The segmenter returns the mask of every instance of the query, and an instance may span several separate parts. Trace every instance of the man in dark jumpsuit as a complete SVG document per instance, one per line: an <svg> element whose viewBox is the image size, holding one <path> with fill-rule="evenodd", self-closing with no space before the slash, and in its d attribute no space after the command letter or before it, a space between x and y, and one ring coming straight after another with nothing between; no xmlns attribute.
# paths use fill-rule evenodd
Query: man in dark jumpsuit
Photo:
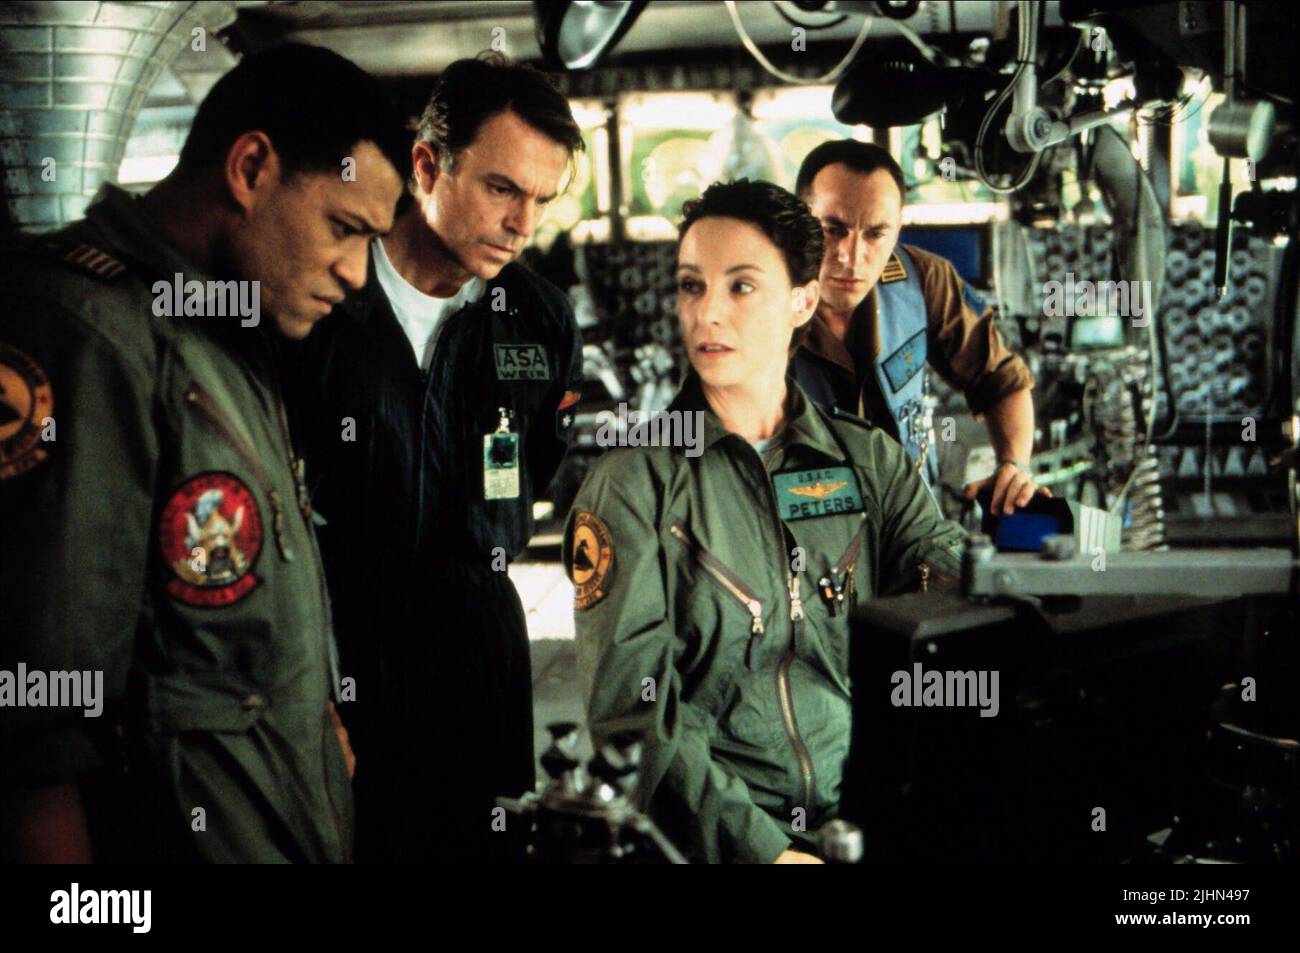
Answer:
<svg viewBox="0 0 1300 953"><path fill-rule="evenodd" d="M106 185L81 221L49 236L16 238L0 259L0 400L12 415L0 427L0 517L6 553L0 579L0 672L89 673L102 679L102 710L87 718L78 707L0 707L1 853L22 861L344 862L352 855L350 757L336 714L337 663L324 576L276 379L274 352L284 337L304 337L348 288L365 284L367 235L389 229L407 167L402 123L373 79L342 57L310 46L286 46L247 58L218 82L201 105L175 171L141 199Z"/></svg>
<svg viewBox="0 0 1300 953"><path fill-rule="evenodd" d="M309 484L325 524L321 532L344 668L356 695L339 709L363 758L356 780L359 861L502 861L521 858L524 832L495 805L496 796L517 796L534 785L531 673L525 616L507 569L534 532L533 503L543 494L565 454L581 378L580 341L570 305L561 292L516 262L582 141L566 101L542 75L491 57L455 62L443 74L424 113L413 149L409 202L390 234L371 244L372 277L366 288L331 315L307 343L292 400L294 429L306 438Z"/></svg>

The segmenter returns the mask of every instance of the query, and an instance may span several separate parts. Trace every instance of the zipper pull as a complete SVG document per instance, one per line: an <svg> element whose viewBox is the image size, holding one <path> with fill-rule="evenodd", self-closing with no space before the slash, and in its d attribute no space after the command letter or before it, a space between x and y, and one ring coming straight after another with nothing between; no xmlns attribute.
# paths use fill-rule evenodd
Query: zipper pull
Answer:
<svg viewBox="0 0 1300 953"><path fill-rule="evenodd" d="M798 573L791 573L789 581L789 590L791 602L791 621L801 621L804 617L803 605L800 595L800 587Z"/></svg>
<svg viewBox="0 0 1300 953"><path fill-rule="evenodd" d="M839 591L829 576L822 576L818 582L818 587L820 588L822 597L828 608L828 614L832 617L835 617L840 599Z"/></svg>
<svg viewBox="0 0 1300 953"><path fill-rule="evenodd" d="M758 644L764 633L761 605L758 601L754 600L745 603L752 616L751 635L748 641L746 651L746 666L750 671L754 670Z"/></svg>
<svg viewBox="0 0 1300 953"><path fill-rule="evenodd" d="M293 469L299 509L305 519L311 524L313 512L310 497L305 478L305 458L296 455L293 459Z"/></svg>
<svg viewBox="0 0 1300 953"><path fill-rule="evenodd" d="M829 616L834 617L843 608L847 594L850 590L852 581L853 566L849 566L843 573L832 572L829 576L822 577L818 584L820 588L823 599L827 606Z"/></svg>
<svg viewBox="0 0 1300 953"><path fill-rule="evenodd" d="M270 490L268 495L272 506L273 514L273 532L276 538L277 545L285 562L292 562L295 557L287 542L284 511L279 493L275 490Z"/></svg>
<svg viewBox="0 0 1300 953"><path fill-rule="evenodd" d="M922 562L918 564L918 569L920 573L921 587L921 592L928 592L928 583L930 572L930 568L927 563Z"/></svg>

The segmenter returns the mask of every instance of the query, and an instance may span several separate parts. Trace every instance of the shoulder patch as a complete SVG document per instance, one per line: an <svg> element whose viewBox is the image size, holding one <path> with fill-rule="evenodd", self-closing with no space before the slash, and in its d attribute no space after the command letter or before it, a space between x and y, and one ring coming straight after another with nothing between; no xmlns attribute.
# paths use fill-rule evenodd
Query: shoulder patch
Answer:
<svg viewBox="0 0 1300 953"><path fill-rule="evenodd" d="M597 604L607 595L614 578L615 560L612 537L606 524L595 514L587 511L579 511L575 517L569 550L570 556L568 570L575 587L575 607L579 610L586 610Z"/></svg>
<svg viewBox="0 0 1300 953"><path fill-rule="evenodd" d="M173 574L166 587L169 594L187 605L203 608L220 608L239 602L257 587L259 581L252 571L263 546L263 524L254 494L238 477L226 472L212 471L191 478L173 492L161 514L158 539L163 559Z"/></svg>
<svg viewBox="0 0 1300 953"><path fill-rule="evenodd" d="M581 390L566 390L563 395L556 411L556 433L558 439L567 440L572 428L576 412L576 406L581 398Z"/></svg>
<svg viewBox="0 0 1300 953"><path fill-rule="evenodd" d="M53 395L49 380L43 368L25 353L9 345L0 343L0 481L19 475L36 466L49 456L45 437L46 423L53 424Z"/></svg>
<svg viewBox="0 0 1300 953"><path fill-rule="evenodd" d="M907 279L907 273L897 252L894 252L891 256L884 269L879 280L882 283L890 283Z"/></svg>

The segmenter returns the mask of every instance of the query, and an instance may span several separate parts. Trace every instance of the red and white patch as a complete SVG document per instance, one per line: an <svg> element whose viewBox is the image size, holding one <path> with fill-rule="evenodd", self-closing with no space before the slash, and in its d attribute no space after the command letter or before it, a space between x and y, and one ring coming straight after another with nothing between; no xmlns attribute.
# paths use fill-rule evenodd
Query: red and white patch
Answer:
<svg viewBox="0 0 1300 953"><path fill-rule="evenodd" d="M573 425L576 412L576 406L582 397L580 391L566 389L557 408L556 419L557 436L561 439L567 439L569 432Z"/></svg>
<svg viewBox="0 0 1300 953"><path fill-rule="evenodd" d="M173 575L166 588L173 597L189 605L200 607L224 607L238 602L256 587L260 581L251 571L260 553L264 538L263 524L255 498L249 488L238 478L226 472L207 472L191 478L171 495L160 518L159 541L163 558Z"/></svg>

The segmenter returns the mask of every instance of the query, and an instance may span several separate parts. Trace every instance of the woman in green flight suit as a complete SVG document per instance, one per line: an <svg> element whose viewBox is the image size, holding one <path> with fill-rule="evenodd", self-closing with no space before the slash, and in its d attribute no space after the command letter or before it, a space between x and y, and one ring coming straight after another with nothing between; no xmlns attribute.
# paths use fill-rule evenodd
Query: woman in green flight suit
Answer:
<svg viewBox="0 0 1300 953"><path fill-rule="evenodd" d="M688 858L709 862L815 862L815 832L836 813L850 726L848 609L881 593L916 587L934 573L957 576L963 533L943 518L899 443L859 419L816 407L786 373L793 335L810 320L817 303L822 230L802 201L774 184L743 181L712 187L684 208L678 257L678 314L692 370L667 415L648 436L695 434L686 446L639 446L608 451L591 471L575 502L565 534L565 562L576 589L577 652L591 730L597 743L620 730L642 734L641 804Z"/></svg>

